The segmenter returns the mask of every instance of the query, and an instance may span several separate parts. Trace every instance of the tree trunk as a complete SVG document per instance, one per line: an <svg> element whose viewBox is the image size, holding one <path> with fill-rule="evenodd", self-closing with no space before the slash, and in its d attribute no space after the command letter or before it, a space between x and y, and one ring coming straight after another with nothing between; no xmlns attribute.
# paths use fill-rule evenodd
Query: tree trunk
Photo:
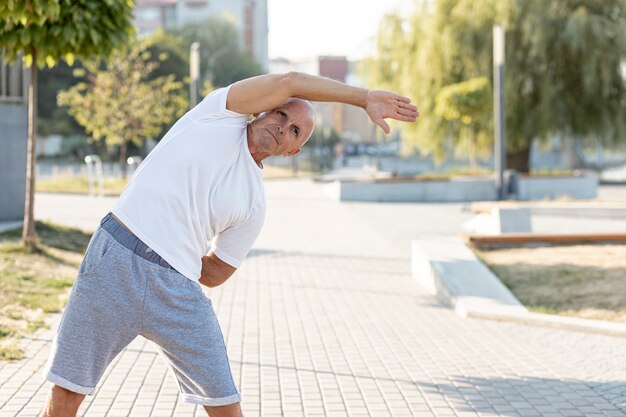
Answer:
<svg viewBox="0 0 626 417"><path fill-rule="evenodd" d="M119 161L123 180L124 179L126 179L127 173L127 140L124 140L120 148L120 159Z"/></svg>
<svg viewBox="0 0 626 417"><path fill-rule="evenodd" d="M529 141L529 145L519 150L513 151L507 151L506 156L506 169L513 169L520 173L530 173L530 153L532 141Z"/></svg>
<svg viewBox="0 0 626 417"><path fill-rule="evenodd" d="M36 132L37 110L37 79L36 50L32 49L32 54L33 62L30 69L31 78L28 90L28 131L26 189L25 200L24 221L22 237L22 244L32 250L36 250L37 244L35 228L34 209L34 200L36 152Z"/></svg>

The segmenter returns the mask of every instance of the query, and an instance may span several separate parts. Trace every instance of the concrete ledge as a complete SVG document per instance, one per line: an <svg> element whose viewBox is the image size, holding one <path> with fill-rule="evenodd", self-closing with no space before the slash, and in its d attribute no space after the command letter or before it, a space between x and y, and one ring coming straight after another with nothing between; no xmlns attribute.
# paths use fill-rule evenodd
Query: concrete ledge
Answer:
<svg viewBox="0 0 626 417"><path fill-rule="evenodd" d="M400 180L394 181L354 181L338 180L323 186L326 194L332 198L339 201L388 202L466 202L480 200L494 200L496 196L494 180L490 178L480 177L472 177L466 178L461 177L446 181L404 181Z"/></svg>
<svg viewBox="0 0 626 417"><path fill-rule="evenodd" d="M495 246L518 245L541 244L573 244L596 243L626 243L626 234L620 233L606 233L600 234L596 233L576 234L549 234L527 233L511 233L500 235L489 235L469 234L464 237L467 242L479 246Z"/></svg>
<svg viewBox="0 0 626 417"><path fill-rule="evenodd" d="M531 176L519 175L516 180L517 191L516 195L518 200L538 200L548 198L555 198L566 197L578 199L591 199L597 197L598 179L597 175L591 171L583 171L579 175L558 177L543 176Z"/></svg>
<svg viewBox="0 0 626 417"><path fill-rule="evenodd" d="M524 324L567 330L587 332L622 337L626 337L626 325L620 323L563 316L529 312L522 314L508 314L503 311L484 310L477 309L467 312L467 317L486 319L501 321L516 322Z"/></svg>
<svg viewBox="0 0 626 417"><path fill-rule="evenodd" d="M436 294L447 304L451 306L460 314L465 316L471 310L484 309L511 312L527 312L527 310L487 267L478 260L460 238L430 238L412 240L412 274L424 288L432 294Z"/></svg>
<svg viewBox="0 0 626 417"><path fill-rule="evenodd" d="M411 266L412 275L425 290L437 296L447 305L452 307L460 316L522 323L530 325L596 333L622 337L626 337L626 324L529 312L486 266L479 260L460 238L430 238L412 240Z"/></svg>
<svg viewBox="0 0 626 417"><path fill-rule="evenodd" d="M398 178L391 180L380 179L367 181L342 178L324 185L325 192L334 199L341 201L385 202L466 202L484 200L496 200L495 180L491 176L477 177L460 177L453 177L449 180L416 180L409 178ZM516 182L516 199L521 200L536 200L565 197L577 199L596 199L598 179L594 173L587 172L583 175L567 177L534 177L518 176Z"/></svg>
<svg viewBox="0 0 626 417"><path fill-rule="evenodd" d="M495 207L504 208L526 208L531 211L531 215L550 216L557 216L595 218L610 218L621 219L626 218L626 204L619 202L603 202L595 201L583 202L579 201L573 202L538 202L534 203L510 201L502 202L483 201L470 204L469 210L475 213L490 213Z"/></svg>
<svg viewBox="0 0 626 417"><path fill-rule="evenodd" d="M570 207L564 206L555 206L551 207L547 205L540 205L530 208L532 215L549 216L559 216L576 217L595 218L618 219L622 219L626 218L626 207L615 206L611 207L610 206L604 207L580 206L574 205Z"/></svg>
<svg viewBox="0 0 626 417"><path fill-rule="evenodd" d="M512 233L532 233L532 227L531 214L529 208L506 207L493 206L490 213L479 213L462 224L463 234L478 235L487 235L491 236Z"/></svg>

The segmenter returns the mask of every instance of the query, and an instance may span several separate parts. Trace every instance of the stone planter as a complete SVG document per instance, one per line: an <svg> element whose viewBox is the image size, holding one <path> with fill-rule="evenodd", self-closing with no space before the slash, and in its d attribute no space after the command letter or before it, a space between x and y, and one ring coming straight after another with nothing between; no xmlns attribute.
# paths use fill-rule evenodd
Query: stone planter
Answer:
<svg viewBox="0 0 626 417"><path fill-rule="evenodd" d="M493 178L483 177L470 177L464 178L460 177L449 180L416 180L402 179L371 181L358 181L340 180L324 185L325 193L334 199L341 201L386 202L464 202L480 200L494 200L496 196Z"/></svg>
<svg viewBox="0 0 626 417"><path fill-rule="evenodd" d="M581 199L593 199L597 197L598 181L598 177L593 171L581 171L580 174L571 176L536 176L516 175L515 196L518 200L537 200L562 198Z"/></svg>

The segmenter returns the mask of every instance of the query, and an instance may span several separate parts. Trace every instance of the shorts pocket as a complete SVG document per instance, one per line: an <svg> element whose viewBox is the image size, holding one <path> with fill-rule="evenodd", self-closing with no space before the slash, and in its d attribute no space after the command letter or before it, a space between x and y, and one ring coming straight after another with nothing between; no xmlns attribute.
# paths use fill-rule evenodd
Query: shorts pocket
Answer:
<svg viewBox="0 0 626 417"><path fill-rule="evenodd" d="M103 263L115 243L113 238L104 229L100 228L94 233L91 239L86 252L79 269L79 275L91 274L98 270Z"/></svg>
<svg viewBox="0 0 626 417"><path fill-rule="evenodd" d="M181 296L186 298L190 300L202 300L207 298L202 289L202 285L197 281L192 280L174 270L169 269L168 274L172 283L176 288L176 292Z"/></svg>

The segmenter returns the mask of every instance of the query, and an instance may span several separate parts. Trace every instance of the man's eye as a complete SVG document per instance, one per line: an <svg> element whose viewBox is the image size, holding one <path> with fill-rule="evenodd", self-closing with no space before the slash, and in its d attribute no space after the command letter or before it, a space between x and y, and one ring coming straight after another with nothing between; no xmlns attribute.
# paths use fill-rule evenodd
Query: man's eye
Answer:
<svg viewBox="0 0 626 417"><path fill-rule="evenodd" d="M299 131L297 128L294 128L293 131L296 136L298 135Z"/></svg>
<svg viewBox="0 0 626 417"><path fill-rule="evenodd" d="M279 114L281 117L285 117L286 115L284 112L280 111L279 110Z"/></svg>

